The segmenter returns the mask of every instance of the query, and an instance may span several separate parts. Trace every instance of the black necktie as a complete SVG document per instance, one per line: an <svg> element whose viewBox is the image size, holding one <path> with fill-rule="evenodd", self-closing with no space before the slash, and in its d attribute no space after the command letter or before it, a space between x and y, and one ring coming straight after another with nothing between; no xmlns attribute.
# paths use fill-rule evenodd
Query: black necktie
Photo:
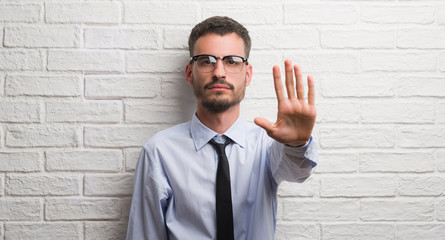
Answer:
<svg viewBox="0 0 445 240"><path fill-rule="evenodd" d="M216 180L216 207L217 229L217 240L234 240L233 221L232 200L231 196L230 173L229 165L227 157L225 152L225 148L231 141L228 137L224 144L220 144L216 142L212 139L210 142L216 150L218 154L218 164Z"/></svg>

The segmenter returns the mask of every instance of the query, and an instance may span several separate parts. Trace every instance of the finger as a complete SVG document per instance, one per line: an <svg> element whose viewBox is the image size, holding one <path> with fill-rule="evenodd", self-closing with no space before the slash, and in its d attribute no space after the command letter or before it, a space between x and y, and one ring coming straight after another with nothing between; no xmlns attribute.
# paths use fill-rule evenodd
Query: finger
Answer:
<svg viewBox="0 0 445 240"><path fill-rule="evenodd" d="M315 103L315 85L314 81L313 76L309 75L307 78L308 86L308 104L310 105L314 105Z"/></svg>
<svg viewBox="0 0 445 240"><path fill-rule="evenodd" d="M295 97L295 87L293 78L292 61L290 60L285 60L285 81L287 92L288 98L290 99L294 99Z"/></svg>
<svg viewBox="0 0 445 240"><path fill-rule="evenodd" d="M266 130L267 133L268 131L268 133L272 131L273 126L267 119L258 117L254 119L254 123L260 127Z"/></svg>
<svg viewBox="0 0 445 240"><path fill-rule="evenodd" d="M301 71L300 67L298 65L294 65L294 68L296 80L296 86L297 98L300 100L304 100L304 88Z"/></svg>
<svg viewBox="0 0 445 240"><path fill-rule="evenodd" d="M278 101L280 101L285 98L283 88L281 80L280 68L278 66L274 66L273 69L274 86L275 88L276 94Z"/></svg>

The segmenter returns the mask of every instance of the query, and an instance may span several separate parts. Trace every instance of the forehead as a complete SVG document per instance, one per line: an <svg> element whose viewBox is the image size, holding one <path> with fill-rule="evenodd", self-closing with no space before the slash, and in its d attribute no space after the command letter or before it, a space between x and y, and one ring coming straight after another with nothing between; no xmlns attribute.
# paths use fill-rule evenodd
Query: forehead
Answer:
<svg viewBox="0 0 445 240"><path fill-rule="evenodd" d="M194 51L194 55L207 54L218 56L237 55L245 57L245 51L244 43L241 37L234 33L222 35L211 33L202 36L196 41Z"/></svg>

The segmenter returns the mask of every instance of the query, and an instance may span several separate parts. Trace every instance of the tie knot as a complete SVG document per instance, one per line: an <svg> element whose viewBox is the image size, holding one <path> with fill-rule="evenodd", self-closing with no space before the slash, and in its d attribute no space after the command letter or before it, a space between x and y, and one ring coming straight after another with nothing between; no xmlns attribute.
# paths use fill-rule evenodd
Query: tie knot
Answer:
<svg viewBox="0 0 445 240"><path fill-rule="evenodd" d="M224 153L225 153L225 147L232 142L230 138L227 138L225 142L226 143L218 143L213 139L212 139L208 142L215 147L214 148L218 151L219 154Z"/></svg>

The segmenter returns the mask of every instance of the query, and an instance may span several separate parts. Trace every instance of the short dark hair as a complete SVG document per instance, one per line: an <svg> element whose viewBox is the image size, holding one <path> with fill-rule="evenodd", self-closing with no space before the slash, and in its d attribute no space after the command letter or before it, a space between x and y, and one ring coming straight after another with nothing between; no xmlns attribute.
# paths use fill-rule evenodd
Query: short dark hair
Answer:
<svg viewBox="0 0 445 240"><path fill-rule="evenodd" d="M234 33L241 37L244 43L245 51L246 58L248 58L250 53L251 45L251 40L247 29L242 25L233 19L225 16L215 16L207 19L198 24L193 28L189 37L188 44L189 48L190 56L193 56L196 41L201 37L209 33L214 33L223 36L227 34Z"/></svg>

